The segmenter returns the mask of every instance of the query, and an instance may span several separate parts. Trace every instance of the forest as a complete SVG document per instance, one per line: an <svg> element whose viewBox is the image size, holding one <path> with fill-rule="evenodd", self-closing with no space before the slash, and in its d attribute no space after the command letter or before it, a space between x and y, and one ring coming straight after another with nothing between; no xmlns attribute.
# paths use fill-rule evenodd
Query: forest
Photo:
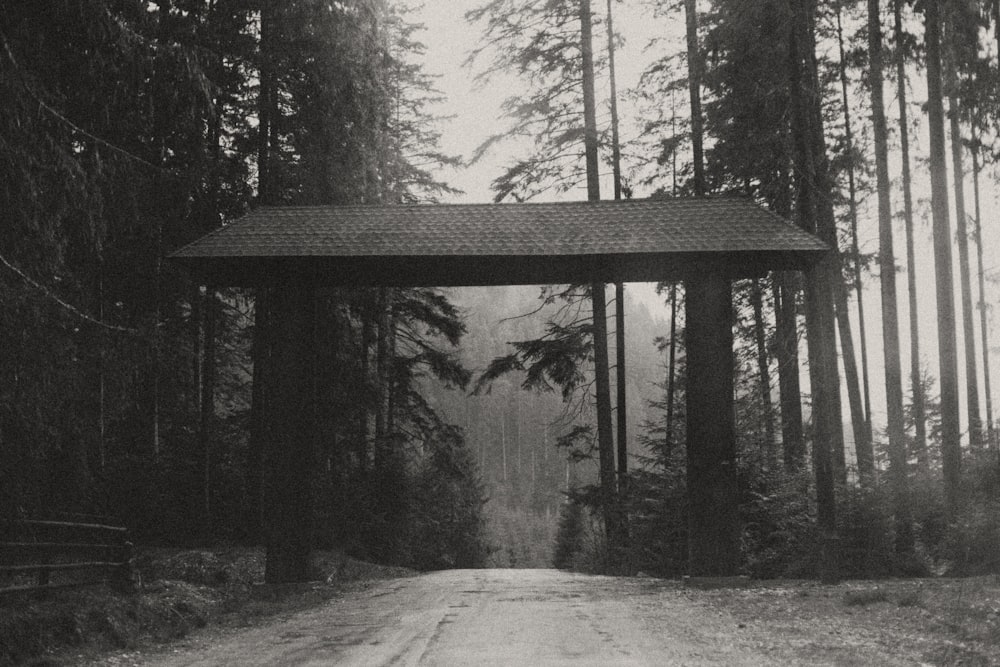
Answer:
<svg viewBox="0 0 1000 667"><path fill-rule="evenodd" d="M838 251L808 273L778 272L732 283L739 549L733 568L754 578L959 575L1000 572L1000 450L991 379L997 294L995 193L1000 115L1000 0L607 0L479 0L464 15L481 46L456 58L486 86L517 82L494 131L471 156L443 150L441 94L425 65L418 8L388 0L9 0L0 16L0 158L2 166L0 249L0 519L18 519L65 511L115 515L142 546L259 545L265 543L269 378L282 371L274 351L274 297L268 291L202 285L166 256L259 206L449 202L462 195L447 176L501 153L507 165L489 177L495 201L741 195L819 236ZM689 500L686 417L685 287L593 284L509 289L324 288L315 299L313 475L297 489L315 517L314 545L377 562L418 568L551 565L590 571L680 576L691 571L687 537L696 513ZM614 20L626 10L655 27L636 86L616 85L633 24Z"/></svg>

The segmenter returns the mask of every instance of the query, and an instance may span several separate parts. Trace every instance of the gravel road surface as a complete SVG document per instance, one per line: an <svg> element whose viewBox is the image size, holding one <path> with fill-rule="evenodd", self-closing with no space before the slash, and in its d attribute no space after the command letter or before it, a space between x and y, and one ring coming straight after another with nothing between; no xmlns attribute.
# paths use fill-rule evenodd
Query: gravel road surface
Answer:
<svg viewBox="0 0 1000 667"><path fill-rule="evenodd" d="M742 620L677 584L650 579L591 576L551 570L455 570L381 582L348 593L326 605L251 629L198 638L170 654L148 655L143 663L162 667L236 665L244 666L301 665L712 665L843 664L837 652L795 650L798 638L772 632L768 624ZM914 664L901 655L888 653L877 645L855 646L849 664Z"/></svg>

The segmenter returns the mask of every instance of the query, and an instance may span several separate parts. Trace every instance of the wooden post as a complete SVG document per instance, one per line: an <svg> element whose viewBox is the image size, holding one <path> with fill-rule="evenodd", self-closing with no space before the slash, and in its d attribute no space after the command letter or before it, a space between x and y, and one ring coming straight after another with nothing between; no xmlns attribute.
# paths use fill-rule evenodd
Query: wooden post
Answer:
<svg viewBox="0 0 1000 667"><path fill-rule="evenodd" d="M740 529L739 525L733 390L734 359L733 351L731 282L719 271L709 271L685 281L687 372L687 480L689 504L689 573L693 576L736 576L740 567Z"/></svg>
<svg viewBox="0 0 1000 667"><path fill-rule="evenodd" d="M291 280L274 288L270 317L273 335L273 355L269 370L269 400L267 404L263 492L267 553L264 579L269 583L301 582L308 579L310 554L312 546L313 472L318 469L314 433L313 381L314 288L306 282Z"/></svg>

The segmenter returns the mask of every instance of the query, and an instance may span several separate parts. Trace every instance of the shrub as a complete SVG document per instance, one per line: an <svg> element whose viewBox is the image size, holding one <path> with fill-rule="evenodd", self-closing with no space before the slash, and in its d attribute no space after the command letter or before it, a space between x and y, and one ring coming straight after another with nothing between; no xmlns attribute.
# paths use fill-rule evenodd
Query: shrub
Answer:
<svg viewBox="0 0 1000 667"><path fill-rule="evenodd" d="M949 526L945 540L943 551L947 559L947 573L953 576L966 576L987 574L1000 572L1000 501L993 499L983 499L970 503L953 524Z"/></svg>
<svg viewBox="0 0 1000 667"><path fill-rule="evenodd" d="M860 578L888 576L898 573L897 556L894 550L892 518L887 509L890 501L887 493L880 487L872 489L844 487L838 489L838 528L840 540L841 575L848 578Z"/></svg>
<svg viewBox="0 0 1000 667"><path fill-rule="evenodd" d="M409 565L417 569L470 568L483 566L487 557L486 522L484 513L485 497L472 460L461 436L453 432L454 437L442 437L439 441L429 443L431 452L422 462L414 478L412 496L409 500L410 532L407 549L411 555Z"/></svg>
<svg viewBox="0 0 1000 667"><path fill-rule="evenodd" d="M584 527L584 509L579 501L571 498L562 505L553 558L553 566L560 569L572 569L576 556L581 551Z"/></svg>
<svg viewBox="0 0 1000 667"><path fill-rule="evenodd" d="M816 546L818 539L815 521L813 488L810 474L806 471L790 472L780 469L765 475L755 476L743 484L743 500L741 507L743 551L747 573L756 578L795 577L814 576L817 566Z"/></svg>
<svg viewBox="0 0 1000 667"><path fill-rule="evenodd" d="M686 573L687 559L687 504L685 489L684 469L681 464L665 469L639 470L630 471L625 507L629 517L630 540L625 555L628 570L666 577L678 577Z"/></svg>
<svg viewBox="0 0 1000 667"><path fill-rule="evenodd" d="M582 530L580 536L580 545L574 556L571 567L572 570L594 574L607 574L615 571L619 565L614 562L607 542L603 519L601 519L591 507L582 506Z"/></svg>

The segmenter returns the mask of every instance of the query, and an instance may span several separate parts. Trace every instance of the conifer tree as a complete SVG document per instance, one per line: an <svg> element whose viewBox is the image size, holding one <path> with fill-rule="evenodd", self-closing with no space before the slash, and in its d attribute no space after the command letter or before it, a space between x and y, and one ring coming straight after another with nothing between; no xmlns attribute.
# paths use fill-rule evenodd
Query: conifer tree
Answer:
<svg viewBox="0 0 1000 667"><path fill-rule="evenodd" d="M864 403L862 407L855 390L857 374L853 351L853 339L846 317L839 318L842 345L845 349L844 363L848 381L857 464L859 475L864 483L872 483L874 476L874 462L867 347L861 261L858 237L857 195L855 179L855 150L849 97L847 67L842 24L842 8L839 3L836 7L837 34L839 57L838 67L841 85L845 138L847 157L848 195L851 246L850 255L851 270L854 275L854 291L857 305L861 362L861 375ZM846 284L842 294L838 287L838 312L847 313Z"/></svg>
<svg viewBox="0 0 1000 667"><path fill-rule="evenodd" d="M888 160L888 132L883 97L883 73L881 15L879 0L868 0L868 27L869 81L872 103L875 146L879 225L879 258L881 287L886 398L887 404L890 465L896 532L896 551L902 553L912 553L914 540L907 478L908 472L904 426L902 384L896 292L896 268L893 239Z"/></svg>
<svg viewBox="0 0 1000 667"><path fill-rule="evenodd" d="M983 436L978 385L978 365L976 350L969 250L969 236L964 187L966 172L964 164L965 144L961 127L962 101L960 91L960 71L972 57L967 52L970 46L977 44L976 24L978 17L969 16L958 3L948 3L943 14L942 51L944 94L948 96L949 106L948 119L951 151L953 192L955 203L956 230L959 264L960 307L963 331L966 390L966 404L970 447L977 450L983 446Z"/></svg>
<svg viewBox="0 0 1000 667"><path fill-rule="evenodd" d="M927 107L930 143L931 207L932 216L937 304L938 355L939 360L941 417L941 446L946 508L949 519L955 518L961 505L961 457L956 337L955 332L955 308L953 292L953 272L951 254L951 233L945 152L944 113L942 82L942 20L939 3L929 2L924 4L924 13L928 100Z"/></svg>
<svg viewBox="0 0 1000 667"><path fill-rule="evenodd" d="M840 279L836 258L830 256L806 272L805 280L807 329L813 406L813 461L817 490L818 520L821 533L821 578L833 581L839 576L835 548L837 530L834 485L833 453L842 446L841 420L835 395L839 390L835 348L834 283ZM795 154L796 202L799 224L835 248L837 243L832 213L828 197L829 189L815 51L815 5L810 1L790 0L789 73L792 104L792 132Z"/></svg>
<svg viewBox="0 0 1000 667"><path fill-rule="evenodd" d="M896 75L899 116L900 156L902 164L902 187L904 206L903 211L906 239L908 305L909 309L910 349L910 371L912 414L915 431L915 446L918 462L926 468L928 461L925 413L921 366L918 294L917 295L912 182L910 165L908 108L907 99L906 59L905 37L902 20L902 5L905 0L893 0Z"/></svg>

